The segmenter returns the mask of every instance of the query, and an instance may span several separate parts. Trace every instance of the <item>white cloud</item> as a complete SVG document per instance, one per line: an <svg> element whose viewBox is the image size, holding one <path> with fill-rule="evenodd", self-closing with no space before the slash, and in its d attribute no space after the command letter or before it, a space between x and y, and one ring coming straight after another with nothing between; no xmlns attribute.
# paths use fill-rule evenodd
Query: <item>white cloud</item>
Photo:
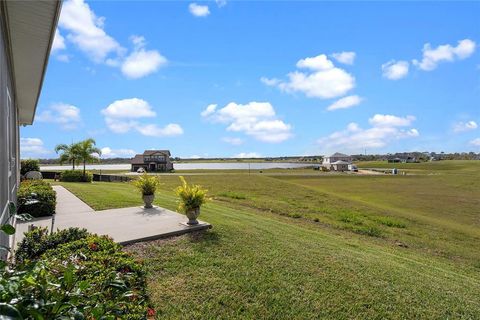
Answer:
<svg viewBox="0 0 480 320"><path fill-rule="evenodd" d="M112 149L109 147L103 147L102 149L101 147L102 158L130 158L134 156L135 156L136 152L134 150L130 149Z"/></svg>
<svg viewBox="0 0 480 320"><path fill-rule="evenodd" d="M319 138L318 143L327 151L342 150L345 152L361 152L365 148L373 149L378 148L382 148L395 141L401 139L411 138L420 136L418 130L414 128L409 128L403 129L399 127L410 126L415 118L411 116L403 117L399 117L391 115L376 115L369 119L369 121L372 127L365 129L361 128L357 123L350 123L345 130L335 132L325 137Z"/></svg>
<svg viewBox="0 0 480 320"><path fill-rule="evenodd" d="M77 107L69 104L61 103L57 103L52 105L46 110L36 116L36 120L40 122L44 122L60 124L63 129L70 130L77 128L81 122L80 109Z"/></svg>
<svg viewBox="0 0 480 320"><path fill-rule="evenodd" d="M37 157L46 155L50 153L51 152L46 149L45 150L44 144L42 140L38 138L20 138L20 147L21 157L24 158L33 157Z"/></svg>
<svg viewBox="0 0 480 320"><path fill-rule="evenodd" d="M243 152L238 154L237 154L232 157L233 158L261 158L262 156L261 154L254 152L246 152L248 153Z"/></svg>
<svg viewBox="0 0 480 320"><path fill-rule="evenodd" d="M114 53L119 54L124 50L115 39L106 33L104 29L104 24L105 18L96 16L94 12L90 9L89 5L82 0L68 0L63 3L59 23L60 27L68 31L67 39L76 45L82 51L88 55L93 61L98 63L103 62L110 54Z"/></svg>
<svg viewBox="0 0 480 320"><path fill-rule="evenodd" d="M225 137L221 140L229 144L237 146L243 144L244 141L240 138L229 137Z"/></svg>
<svg viewBox="0 0 480 320"><path fill-rule="evenodd" d="M475 50L476 46L475 42L469 39L465 39L459 41L456 47L449 45L451 44L440 45L436 48L432 48L430 44L426 43L423 48L423 56L421 61L413 60L413 64L419 68L425 71L430 71L436 69L439 63L444 62L452 62L456 60L461 60L467 58L473 54Z"/></svg>
<svg viewBox="0 0 480 320"><path fill-rule="evenodd" d="M155 124L149 124L145 125L137 125L135 129L143 135L147 136L158 137L166 137L182 135L183 134L183 130L181 126L177 124L169 124L164 127L160 127Z"/></svg>
<svg viewBox="0 0 480 320"><path fill-rule="evenodd" d="M341 52L337 53L334 53L331 55L333 58L339 62L344 64L353 65L356 55L356 53L354 52Z"/></svg>
<svg viewBox="0 0 480 320"><path fill-rule="evenodd" d="M125 133L138 126L139 125L138 121L130 120L125 120L117 118L112 118L106 117L105 120L107 126L112 132L117 133Z"/></svg>
<svg viewBox="0 0 480 320"><path fill-rule="evenodd" d="M353 107L361 103L362 99L362 98L357 95L353 95L351 96L347 96L336 101L334 103L327 107L327 110L330 111L341 109L345 109Z"/></svg>
<svg viewBox="0 0 480 320"><path fill-rule="evenodd" d="M205 110L201 112L201 116L203 117L207 117L214 113L217 107L217 104L209 104Z"/></svg>
<svg viewBox="0 0 480 320"><path fill-rule="evenodd" d="M142 99L136 98L131 98L129 99L124 99L115 101L106 108L101 111L104 115L110 118L131 118L154 117L156 114L148 102Z"/></svg>
<svg viewBox="0 0 480 320"><path fill-rule="evenodd" d="M60 50L62 50L66 48L65 41L64 37L61 35L58 29L56 29L54 39L51 50L54 52Z"/></svg>
<svg viewBox="0 0 480 320"><path fill-rule="evenodd" d="M160 137L176 136L183 134L183 130L179 124L169 124L164 127L160 127L156 124L146 124L139 121L142 118L148 118L155 117L156 113L148 102L142 99L136 98L131 98L129 99L117 100L101 111L104 116L107 126L112 132L119 133L125 133L131 130L135 130L145 136Z"/></svg>
<svg viewBox="0 0 480 320"><path fill-rule="evenodd" d="M228 124L227 131L238 132L242 132L253 137L257 140L272 143L276 143L284 141L288 139L292 136L291 129L291 125L285 123L277 118L274 108L269 102L251 102L244 105L231 102L224 107L218 110L209 106L201 114L214 122L218 122Z"/></svg>
<svg viewBox="0 0 480 320"><path fill-rule="evenodd" d="M195 3L191 3L188 8L191 14L197 17L205 17L209 15L210 14L209 7L206 5L200 5Z"/></svg>
<svg viewBox="0 0 480 320"><path fill-rule="evenodd" d="M333 63L329 60L325 54L322 54L315 57L308 57L304 59L299 60L296 65L299 68L306 68L314 70L326 70L331 69L334 67Z"/></svg>
<svg viewBox="0 0 480 320"><path fill-rule="evenodd" d="M58 54L54 56L56 57L55 58L60 61L65 62L69 62L70 60L70 56L67 54Z"/></svg>
<svg viewBox="0 0 480 320"><path fill-rule="evenodd" d="M472 140L470 142L471 145L480 147L480 138L477 138Z"/></svg>
<svg viewBox="0 0 480 320"><path fill-rule="evenodd" d="M458 122L453 125L453 131L457 133L473 130L477 129L478 128L478 124L474 121L470 121L466 122Z"/></svg>
<svg viewBox="0 0 480 320"><path fill-rule="evenodd" d="M268 86L275 86L281 82L280 80L275 78L271 78L261 77L261 82Z"/></svg>
<svg viewBox="0 0 480 320"><path fill-rule="evenodd" d="M302 92L308 97L313 97L325 99L338 97L342 96L355 87L355 78L343 69L335 67L332 61L329 60L326 55L322 54L315 57L311 57L299 60L296 65L299 68L305 68L310 70L310 72L305 72L295 71L288 74L288 81L282 81L275 78L271 79L263 77L262 82L271 86L276 86L283 91L290 93L295 92Z"/></svg>
<svg viewBox="0 0 480 320"><path fill-rule="evenodd" d="M134 45L134 50L126 57L121 66L121 70L124 75L129 78L134 79L140 78L148 75L157 71L159 68L167 63L167 59L163 56L156 50L145 50L145 38L140 36L132 36L131 39Z"/></svg>
<svg viewBox="0 0 480 320"><path fill-rule="evenodd" d="M156 50L147 50L145 47L145 38L140 36L132 36L133 48L129 54L125 54L127 50L120 45L113 37L107 34L104 28L105 17L97 17L89 5L82 0L67 0L63 4L59 22L59 26L63 31L67 33L66 39L73 43L93 61L96 63L103 63L112 67L119 67L122 74L131 79L137 79L146 76L155 72L161 67L167 63L167 59ZM57 29L54 45L54 48L62 49L65 48L65 41ZM56 56L58 60L64 61L68 61L69 56L65 54Z"/></svg>
<svg viewBox="0 0 480 320"><path fill-rule="evenodd" d="M383 76L388 79L393 80L398 80L407 76L409 71L409 63L406 61L398 61L392 60L382 65Z"/></svg>
<svg viewBox="0 0 480 320"><path fill-rule="evenodd" d="M392 115L388 115L376 114L371 118L369 119L369 123L374 126L377 127L393 127L410 126L416 119L415 117L410 115L405 117L400 117Z"/></svg>

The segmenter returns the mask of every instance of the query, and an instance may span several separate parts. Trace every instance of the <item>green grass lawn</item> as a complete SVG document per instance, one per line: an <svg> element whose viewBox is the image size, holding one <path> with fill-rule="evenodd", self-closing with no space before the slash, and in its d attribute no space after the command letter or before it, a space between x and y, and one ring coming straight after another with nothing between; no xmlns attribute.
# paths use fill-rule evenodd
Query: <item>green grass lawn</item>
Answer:
<svg viewBox="0 0 480 320"><path fill-rule="evenodd" d="M149 292L161 318L268 318L281 319L330 318L346 319L359 318L426 318L480 318L480 250L478 245L480 238L480 162L442 162L416 169L422 174L406 176L297 175L287 174L257 175L240 174L187 176L188 180L206 186L214 199L203 210L201 218L213 224L214 228L202 235L188 236L135 245L127 248L147 263ZM139 205L142 201L129 183L61 183L97 210ZM180 183L177 176L162 176L163 185L155 203L171 209L177 208L172 189Z"/></svg>

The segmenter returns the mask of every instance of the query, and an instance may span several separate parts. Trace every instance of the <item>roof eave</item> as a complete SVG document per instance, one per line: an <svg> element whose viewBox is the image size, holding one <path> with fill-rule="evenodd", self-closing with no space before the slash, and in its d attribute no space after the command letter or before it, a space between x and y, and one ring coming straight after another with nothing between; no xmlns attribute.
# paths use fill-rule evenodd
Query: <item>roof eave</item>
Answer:
<svg viewBox="0 0 480 320"><path fill-rule="evenodd" d="M18 121L20 125L30 125L33 123L45 76L61 9L62 2L59 0L51 0L49 1L34 1L36 2L9 1L4 3L4 8L6 13L7 37L6 41L9 43L9 60L12 78L14 85L14 100L18 109ZM41 27L42 23L47 23L47 29L42 33ZM36 61L30 58L40 54L43 55ZM38 19L28 19L29 13ZM43 42L43 46L39 48L38 44ZM38 71L34 69L42 64Z"/></svg>

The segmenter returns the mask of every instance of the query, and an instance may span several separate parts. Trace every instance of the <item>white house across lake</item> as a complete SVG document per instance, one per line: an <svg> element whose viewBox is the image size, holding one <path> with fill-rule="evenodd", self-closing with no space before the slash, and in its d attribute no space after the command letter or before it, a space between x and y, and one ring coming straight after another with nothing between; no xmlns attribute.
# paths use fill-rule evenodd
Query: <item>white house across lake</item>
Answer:
<svg viewBox="0 0 480 320"><path fill-rule="evenodd" d="M349 171L352 166L352 157L348 155L341 153L336 152L330 156L326 157L324 157L322 164L322 166L329 170L336 171Z"/></svg>

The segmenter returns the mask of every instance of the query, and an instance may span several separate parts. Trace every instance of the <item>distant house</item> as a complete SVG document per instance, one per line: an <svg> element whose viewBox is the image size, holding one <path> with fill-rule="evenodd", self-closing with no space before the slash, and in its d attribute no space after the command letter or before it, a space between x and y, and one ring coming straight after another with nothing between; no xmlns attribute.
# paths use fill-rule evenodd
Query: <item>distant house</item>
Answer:
<svg viewBox="0 0 480 320"><path fill-rule="evenodd" d="M169 150L145 150L143 154L137 154L131 161L131 171L134 172L141 168L148 172L167 172L173 169L173 165L170 159L171 154Z"/></svg>
<svg viewBox="0 0 480 320"><path fill-rule="evenodd" d="M342 171L340 172L346 171L350 170L349 169L350 162L339 160L330 164L331 166L331 170L338 171Z"/></svg>
<svg viewBox="0 0 480 320"><path fill-rule="evenodd" d="M418 162L416 158L416 157L411 156L408 156L404 157L395 157L389 158L387 159L388 163L413 163Z"/></svg>
<svg viewBox="0 0 480 320"><path fill-rule="evenodd" d="M326 157L323 158L322 166L330 170L339 171L348 171L349 167L348 167L352 162L352 157L348 155L336 152L330 156Z"/></svg>
<svg viewBox="0 0 480 320"><path fill-rule="evenodd" d="M336 152L330 156L326 157L324 157L323 162L324 165L331 164L334 162L339 161L343 161L351 163L352 161L352 157L348 155Z"/></svg>

